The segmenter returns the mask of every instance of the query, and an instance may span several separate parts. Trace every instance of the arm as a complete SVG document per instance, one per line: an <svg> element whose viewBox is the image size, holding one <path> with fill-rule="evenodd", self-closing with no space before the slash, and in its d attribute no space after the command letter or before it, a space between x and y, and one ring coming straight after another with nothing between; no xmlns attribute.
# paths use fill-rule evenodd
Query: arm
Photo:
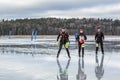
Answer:
<svg viewBox="0 0 120 80"><path fill-rule="evenodd" d="M84 35L84 39L87 40L87 38L85 34Z"/></svg>
<svg viewBox="0 0 120 80"><path fill-rule="evenodd" d="M77 37L78 41L80 38L80 34L78 34L78 39Z"/></svg>
<svg viewBox="0 0 120 80"><path fill-rule="evenodd" d="M69 36L69 32L68 35L68 41L70 44Z"/></svg>
<svg viewBox="0 0 120 80"><path fill-rule="evenodd" d="M60 34L59 32L57 39L58 42L60 35Z"/></svg>
<svg viewBox="0 0 120 80"><path fill-rule="evenodd" d="M68 42L70 43L69 37L69 33L66 32L66 37Z"/></svg>
<svg viewBox="0 0 120 80"><path fill-rule="evenodd" d="M102 32L102 38L104 41L104 34Z"/></svg>
<svg viewBox="0 0 120 80"><path fill-rule="evenodd" d="M69 44L70 42L69 37L68 39Z"/></svg>
<svg viewBox="0 0 120 80"><path fill-rule="evenodd" d="M97 38L97 32L95 35L95 41Z"/></svg>

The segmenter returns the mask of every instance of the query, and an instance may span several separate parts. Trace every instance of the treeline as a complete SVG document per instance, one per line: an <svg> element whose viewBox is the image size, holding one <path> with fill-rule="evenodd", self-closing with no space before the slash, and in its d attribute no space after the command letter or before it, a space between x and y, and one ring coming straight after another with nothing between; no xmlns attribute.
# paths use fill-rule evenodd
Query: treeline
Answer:
<svg viewBox="0 0 120 80"><path fill-rule="evenodd" d="M74 34L81 28L83 28L84 29L86 34L88 35L92 35L95 34L95 31L98 26L102 28L104 33L107 35L120 35L120 20L104 19L103 19L87 18L89 19L85 18L80 19L78 18L65 19L59 18L47 18L33 19L29 19L25 18L27 19L23 19L9 20L2 20L0 23L0 34L3 35L8 35L10 30L12 33L12 35L31 35L33 30L37 30L38 31L38 35L53 35L57 34L62 27L66 28L68 30L70 34Z"/></svg>

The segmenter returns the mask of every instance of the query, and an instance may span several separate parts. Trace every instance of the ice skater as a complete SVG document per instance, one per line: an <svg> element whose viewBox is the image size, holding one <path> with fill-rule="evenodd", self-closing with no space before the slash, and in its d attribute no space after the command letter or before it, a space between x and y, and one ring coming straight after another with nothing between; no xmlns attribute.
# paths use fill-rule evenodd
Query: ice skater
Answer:
<svg viewBox="0 0 120 80"><path fill-rule="evenodd" d="M69 49L68 48L70 40L69 42L69 35L67 31L66 33L66 31L63 27L58 35L56 45L58 46L59 43L59 49L57 54L57 58L59 58L59 55L61 51L63 44L67 52L68 57L71 58L70 56ZM60 37L60 41L58 43L58 41Z"/></svg>
<svg viewBox="0 0 120 80"><path fill-rule="evenodd" d="M66 66L64 70L62 68L58 59L57 60L57 64L59 68L59 75L57 75L57 80L68 80L68 69L70 62L70 58L68 61Z"/></svg>
<svg viewBox="0 0 120 80"><path fill-rule="evenodd" d="M80 54L81 50L82 48L82 57L84 57L84 44L87 39L86 35L85 34L83 29L80 29L80 32L78 38L78 54L80 59L81 55Z"/></svg>
<svg viewBox="0 0 120 80"><path fill-rule="evenodd" d="M99 28L98 26L97 31L95 35L96 47L96 56L98 54L99 44L101 47L102 54L104 54L103 44L104 36L103 31L102 33L100 26Z"/></svg>

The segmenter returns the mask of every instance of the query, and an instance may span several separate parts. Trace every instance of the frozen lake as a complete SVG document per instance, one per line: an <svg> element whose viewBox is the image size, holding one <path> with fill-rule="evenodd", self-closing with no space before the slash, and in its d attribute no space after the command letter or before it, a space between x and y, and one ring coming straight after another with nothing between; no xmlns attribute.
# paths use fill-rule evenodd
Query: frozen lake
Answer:
<svg viewBox="0 0 120 80"><path fill-rule="evenodd" d="M88 37L88 41L85 44L85 58L83 59L79 59L78 56L77 49L77 45L75 41L73 36L71 37L70 38L70 46L71 60L68 59L66 53L65 49L63 48L61 52L59 60L56 59L56 55L58 50L58 47L55 46L56 38L54 37L49 37L40 37L36 40L33 41L32 42L30 37L25 38L21 37L13 37L10 39L7 38L9 37L1 37L0 40L0 80L111 80L120 79L120 66L119 62L120 58L120 37L106 37L104 42L105 54L103 57L99 49L99 54L97 58L95 55L95 46L94 37Z"/></svg>

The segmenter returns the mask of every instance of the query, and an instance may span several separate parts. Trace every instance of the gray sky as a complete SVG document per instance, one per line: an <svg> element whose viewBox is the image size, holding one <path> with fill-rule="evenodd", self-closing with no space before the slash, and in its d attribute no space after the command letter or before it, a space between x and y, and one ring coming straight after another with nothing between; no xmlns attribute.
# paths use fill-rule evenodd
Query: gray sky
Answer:
<svg viewBox="0 0 120 80"><path fill-rule="evenodd" d="M8 19L25 18L40 18L49 17L66 18L81 18L85 17L90 18L107 18L120 19L120 14L119 16L120 10L120 0L0 0L0 19Z"/></svg>

